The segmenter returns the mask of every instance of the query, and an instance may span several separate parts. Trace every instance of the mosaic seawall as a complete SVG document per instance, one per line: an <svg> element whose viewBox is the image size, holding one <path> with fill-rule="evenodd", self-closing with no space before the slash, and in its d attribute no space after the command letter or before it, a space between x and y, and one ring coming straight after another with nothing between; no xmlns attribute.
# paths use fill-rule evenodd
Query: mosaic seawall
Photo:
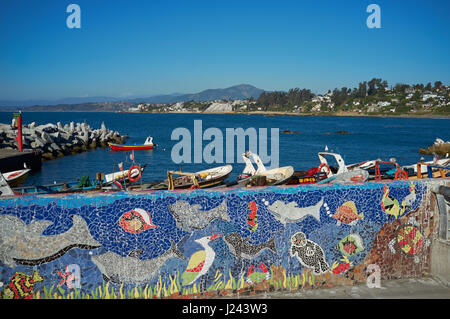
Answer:
<svg viewBox="0 0 450 319"><path fill-rule="evenodd" d="M229 190L225 192L200 190L181 192L162 191L145 193L75 194L63 196L26 196L0 200L0 294L2 298L208 298L218 296L234 296L264 291L304 289L366 283L375 270L384 279L419 277L430 272L430 245L438 230L439 215L429 181L399 181L391 183L369 183L360 185L280 187Z"/></svg>

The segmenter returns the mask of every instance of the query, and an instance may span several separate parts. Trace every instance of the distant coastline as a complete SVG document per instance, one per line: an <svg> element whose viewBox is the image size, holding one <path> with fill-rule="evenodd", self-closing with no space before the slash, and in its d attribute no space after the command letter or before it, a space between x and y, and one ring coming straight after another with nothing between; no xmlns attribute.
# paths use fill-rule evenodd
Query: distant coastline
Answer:
<svg viewBox="0 0 450 319"><path fill-rule="evenodd" d="M71 110L71 111L54 110L50 111L45 111L27 110L26 108L21 111L24 113L65 113L69 112L78 113L115 113L138 114L200 114L223 115L227 114L232 115L253 115L276 116L288 116L311 117L319 116L326 117L366 117L389 118L419 118L442 119L450 119L450 114L409 114L405 113L397 114L375 114L351 112L321 113L301 113L291 112L267 111L229 112L206 112L184 111L153 112L144 112L122 111L103 111L99 110L89 111L84 110L80 111ZM13 113L19 110L0 110L3 113Z"/></svg>
<svg viewBox="0 0 450 319"><path fill-rule="evenodd" d="M56 101L50 105L32 105L20 104L5 106L0 106L0 111L13 112L20 109L24 112L102 112L148 114L154 113L165 114L239 114L273 116L311 116L356 117L403 118L433 118L446 119L450 118L450 86L438 81L433 83L411 85L398 83L390 87L386 81L376 77L368 81L361 82L353 89L345 87L339 89L329 90L324 94L315 94L309 89L292 88L287 91L266 91L247 84L243 84L223 89L208 89L198 93L181 95L164 95L147 98L138 98L121 101L108 101L88 102L84 99L69 98ZM79 103L68 103L77 101Z"/></svg>

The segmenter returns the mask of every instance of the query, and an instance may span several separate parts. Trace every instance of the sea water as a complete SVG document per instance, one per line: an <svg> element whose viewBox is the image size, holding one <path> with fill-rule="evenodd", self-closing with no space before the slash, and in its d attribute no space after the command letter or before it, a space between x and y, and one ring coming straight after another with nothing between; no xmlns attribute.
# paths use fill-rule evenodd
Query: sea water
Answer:
<svg viewBox="0 0 450 319"><path fill-rule="evenodd" d="M185 128L194 132L194 120L202 120L202 129L217 128L225 134L226 128L256 128L279 129L279 167L291 165L297 170L306 170L319 164L317 153L328 147L329 151L339 152L347 164L376 159L387 160L394 157L401 166L416 163L422 156L417 150L430 146L438 137L446 141L450 140L450 119L414 118L302 116L273 116L238 114L180 114L116 113L64 112L23 112L23 124L34 122L38 125L61 122L63 126L71 122L85 122L94 129L99 129L103 121L108 129L116 130L122 135L129 135L126 144L143 144L147 136L152 136L157 146L154 150L135 151L135 162L147 165L142 177L143 181L155 181L167 178L167 170L179 170L180 166L185 172L193 172L212 167L224 165L229 163L184 163L178 164L173 161L171 154L172 148L180 141L171 139L172 132L177 128ZM97 149L44 162L40 171L35 172L28 177L24 185L41 185L55 182L72 181L84 175L89 175L93 180L97 172L110 173L118 170L118 163L123 162L125 169L131 166L130 154L125 152L114 152L106 148ZM239 154L235 151L233 171L228 181L234 180L244 168L244 164L237 161ZM0 112L0 123L11 123L13 115L8 112ZM283 130L297 131L299 134L283 134ZM203 141L204 148L211 141ZM348 134L335 133L343 130ZM431 160L431 156L424 156L427 160Z"/></svg>

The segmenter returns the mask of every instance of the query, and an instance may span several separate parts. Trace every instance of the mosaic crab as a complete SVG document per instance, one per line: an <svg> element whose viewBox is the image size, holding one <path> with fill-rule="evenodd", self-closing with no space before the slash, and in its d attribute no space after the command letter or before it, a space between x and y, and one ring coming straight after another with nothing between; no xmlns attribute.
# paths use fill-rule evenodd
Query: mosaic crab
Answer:
<svg viewBox="0 0 450 319"><path fill-rule="evenodd" d="M261 263L259 267L260 267L262 271L260 272L261 271L256 272L255 270L256 270L254 266L252 264L248 270L247 279L246 283L253 284L263 282L270 279L270 272L269 274L267 267L263 264L265 263Z"/></svg>
<svg viewBox="0 0 450 319"><path fill-rule="evenodd" d="M398 227L396 231L394 239L391 240L388 245L391 252L394 254L399 250L404 254L409 257L413 257L415 263L419 263L420 259L418 255L420 255L426 247L427 248L430 244L430 240L426 239L423 235L419 227L419 225L412 216L408 221L408 222Z"/></svg>

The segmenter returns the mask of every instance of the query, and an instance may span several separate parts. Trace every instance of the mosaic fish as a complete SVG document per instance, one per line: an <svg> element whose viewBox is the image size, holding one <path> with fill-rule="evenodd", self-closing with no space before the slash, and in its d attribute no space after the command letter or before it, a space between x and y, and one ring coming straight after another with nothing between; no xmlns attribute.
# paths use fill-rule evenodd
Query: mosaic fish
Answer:
<svg viewBox="0 0 450 319"><path fill-rule="evenodd" d="M34 294L33 287L38 282L42 282L43 278L39 274L37 271L34 271L32 276L19 272L15 273L11 278L9 283L2 292L2 299L32 299Z"/></svg>
<svg viewBox="0 0 450 319"><path fill-rule="evenodd" d="M353 263L349 261L348 257L344 256L343 257L340 261L340 262L337 261L333 263L333 264L331 267L330 272L334 274L342 274L346 272L352 267L353 267Z"/></svg>
<svg viewBox="0 0 450 319"><path fill-rule="evenodd" d="M328 271L330 267L325 258L325 254L323 250L319 245L312 241L307 239L303 232L298 232L291 237L291 243L290 256L297 256L297 258L302 265L313 270L315 274L320 274Z"/></svg>
<svg viewBox="0 0 450 319"><path fill-rule="evenodd" d="M186 259L178 249L175 243L171 240L171 247L163 254L155 258L147 260L141 260L138 258L142 255L142 251L137 250L130 253L127 257L123 257L113 252L108 252L101 255L91 257L94 264L98 267L106 281L110 281L116 283L139 283L151 280L157 275L159 275L161 267L165 264L168 259L173 258Z"/></svg>
<svg viewBox="0 0 450 319"><path fill-rule="evenodd" d="M187 201L180 200L169 206L169 210L175 218L179 227L185 231L190 232L204 228L211 223L214 219L220 219L226 221L230 221L229 217L227 213L227 204L225 199L219 206L207 211L202 210L199 204L190 205Z"/></svg>
<svg viewBox="0 0 450 319"><path fill-rule="evenodd" d="M341 224L352 225L350 226L356 225L356 223L364 218L364 214L362 213L358 214L356 206L354 202L352 201L347 201L338 208L335 214L331 215L329 215L337 220L337 226L340 226Z"/></svg>
<svg viewBox="0 0 450 319"><path fill-rule="evenodd" d="M274 237L265 243L255 245L248 242L249 238L244 239L239 233L232 233L225 236L224 237L225 242L229 248L231 254L239 258L252 259L256 257L262 253L266 249L273 251L276 255L277 251L275 245Z"/></svg>
<svg viewBox="0 0 450 319"><path fill-rule="evenodd" d="M143 209L137 208L129 211L123 214L119 219L118 224L126 231L130 233L140 233L146 230L151 229L158 227L159 226L153 224L149 213Z"/></svg>
<svg viewBox="0 0 450 319"><path fill-rule="evenodd" d="M302 220L307 216L312 216L318 221L320 221L320 209L323 204L323 197L318 203L312 206L304 207L299 208L297 202L293 201L286 204L282 201L278 200L268 207L269 211L274 215L274 217L284 225L287 223L293 223L298 222Z"/></svg>
<svg viewBox="0 0 450 319"><path fill-rule="evenodd" d="M250 212L247 220L248 228L250 232L254 232L257 228L258 227L257 220L257 208L258 210L257 204L253 201L251 201L248 206Z"/></svg>
<svg viewBox="0 0 450 319"><path fill-rule="evenodd" d="M100 247L100 245L91 235L86 222L83 218L77 215L73 215L73 226L67 231L61 234L46 236L42 235L43 231L53 223L47 220L42 220L31 222L28 226L20 218L10 215L1 215L0 218L0 239L0 260L6 265L10 267L15 267L16 263L26 265L37 265L57 259L73 248L92 249Z"/></svg>

